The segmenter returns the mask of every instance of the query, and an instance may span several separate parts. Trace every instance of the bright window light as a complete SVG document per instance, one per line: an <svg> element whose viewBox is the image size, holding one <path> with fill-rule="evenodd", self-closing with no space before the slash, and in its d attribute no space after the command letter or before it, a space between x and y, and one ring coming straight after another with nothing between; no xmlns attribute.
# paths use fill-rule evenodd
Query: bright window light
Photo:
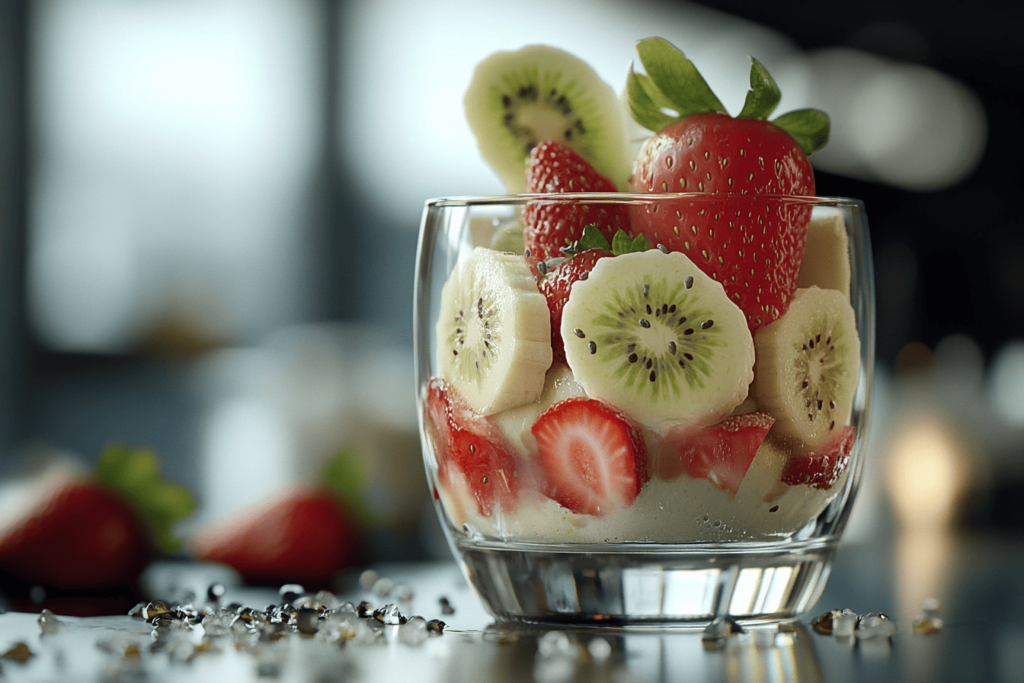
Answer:
<svg viewBox="0 0 1024 683"><path fill-rule="evenodd" d="M200 335L227 340L248 340L301 316L308 288L303 289L305 200L319 148L320 60L313 4L279 0L232 1L156 0L145 2L57 0L38 4L34 24L34 127L37 140L32 187L28 266L30 313L37 335L49 347L64 351L113 352L126 350L152 327L169 318L187 323Z"/></svg>

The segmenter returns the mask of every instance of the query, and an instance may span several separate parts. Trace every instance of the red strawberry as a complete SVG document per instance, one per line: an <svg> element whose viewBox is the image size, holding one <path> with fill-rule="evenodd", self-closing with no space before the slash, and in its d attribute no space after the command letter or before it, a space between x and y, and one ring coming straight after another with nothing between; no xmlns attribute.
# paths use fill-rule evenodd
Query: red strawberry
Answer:
<svg viewBox="0 0 1024 683"><path fill-rule="evenodd" d="M648 478L646 446L638 429L621 413L607 404L592 399L576 398L557 403L540 416L531 429L538 444L538 462L545 481L543 493L573 512L598 516L631 506Z"/></svg>
<svg viewBox="0 0 1024 683"><path fill-rule="evenodd" d="M528 263L535 276L539 276L536 263L563 256L560 249L580 239L584 226L593 225L610 241L620 228L629 233L629 217L625 205L610 205L531 202L524 209L524 243ZM545 142L532 149L527 170L527 190L532 193L616 192L614 183L601 175L582 157L570 148L555 142Z"/></svg>
<svg viewBox="0 0 1024 683"><path fill-rule="evenodd" d="M658 476L669 481L684 473L693 478L706 479L718 488L735 496L742 481L758 449L775 421L770 415L763 413L753 413L730 417L717 424L697 430L689 429L668 433L659 463Z"/></svg>
<svg viewBox="0 0 1024 683"><path fill-rule="evenodd" d="M840 479L848 464L855 438L855 428L847 425L828 443L817 451L801 453L790 458L782 474L781 481L789 485L806 485L823 490L828 490Z"/></svg>
<svg viewBox="0 0 1024 683"><path fill-rule="evenodd" d="M224 520L202 530L193 542L193 555L199 559L227 564L237 570L248 582L256 584L276 584L293 581L315 585L327 585L337 571L350 565L355 559L356 529L351 517L333 493L322 487L304 487L285 492L273 499L260 502L256 507Z"/></svg>
<svg viewBox="0 0 1024 683"><path fill-rule="evenodd" d="M645 235L649 241L686 254L709 275L723 284L728 295L746 314L751 331L785 314L796 287L796 278L806 241L810 209L789 204L779 196L814 195L814 175L806 155L824 146L828 135L828 118L814 109L788 113L771 123L766 120L780 98L776 85L756 60L751 71L751 92L739 117L731 118L683 53L658 38L639 42L638 50L649 76L631 74L628 84L631 108L638 121L656 132L641 151L631 183L634 193L678 192L712 194L753 195L740 203L733 197L729 206L710 197L634 206L630 216L636 233ZM662 111L672 107L680 113L674 119Z"/></svg>
<svg viewBox="0 0 1024 683"><path fill-rule="evenodd" d="M440 379L434 379L429 382L425 411L425 416L437 457L441 483L446 484L451 468L465 476L481 514L490 517L496 506L503 510L512 510L518 497L519 482L514 452L498 429L485 418L477 414L461 401L450 387Z"/></svg>
<svg viewBox="0 0 1024 683"><path fill-rule="evenodd" d="M572 284L578 280L586 280L598 259L611 256L612 252L596 249L590 249L574 255L540 280L538 285L541 292L546 298L550 314L553 361L558 362L565 362L564 345L561 335L562 310L569 297Z"/></svg>
<svg viewBox="0 0 1024 683"><path fill-rule="evenodd" d="M59 589L93 589L131 586L152 554L154 543L166 550L174 549L170 524L192 512L195 504L190 494L181 487L161 480L157 472L156 455L150 451L113 446L104 451L92 476L56 469L19 490L6 493L4 502L12 507L0 525L0 573L36 584Z"/></svg>

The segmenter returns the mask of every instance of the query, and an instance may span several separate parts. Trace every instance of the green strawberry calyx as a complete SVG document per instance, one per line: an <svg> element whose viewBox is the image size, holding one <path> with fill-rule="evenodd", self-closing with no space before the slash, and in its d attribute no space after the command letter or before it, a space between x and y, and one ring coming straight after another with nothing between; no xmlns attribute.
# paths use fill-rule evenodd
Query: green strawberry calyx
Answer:
<svg viewBox="0 0 1024 683"><path fill-rule="evenodd" d="M630 253L647 251L650 247L645 235L638 234L636 238L630 238L626 231L620 228L613 236L610 244L607 239L593 223L584 227L580 238L569 245L560 249L567 259L586 250L599 250L609 252L614 256Z"/></svg>
<svg viewBox="0 0 1024 683"><path fill-rule="evenodd" d="M103 449L93 475L95 479L117 491L132 507L147 525L157 546L166 553L174 553L181 549L181 541L174 535L174 524L190 516L196 507L196 501L186 487L164 480L159 473L159 459L155 451L115 444Z"/></svg>
<svg viewBox="0 0 1024 683"><path fill-rule="evenodd" d="M635 47L646 74L635 72L631 63L627 78L627 90L629 106L634 119L642 126L657 133L668 125L696 114L711 112L728 113L691 61L676 47L664 39L655 37L639 41ZM784 114L769 122L791 134L806 156L821 149L829 142L830 124L828 115L818 109L801 109ZM774 80L761 63L751 57L750 87L742 109L736 118L744 118L768 120L781 98L781 94Z"/></svg>

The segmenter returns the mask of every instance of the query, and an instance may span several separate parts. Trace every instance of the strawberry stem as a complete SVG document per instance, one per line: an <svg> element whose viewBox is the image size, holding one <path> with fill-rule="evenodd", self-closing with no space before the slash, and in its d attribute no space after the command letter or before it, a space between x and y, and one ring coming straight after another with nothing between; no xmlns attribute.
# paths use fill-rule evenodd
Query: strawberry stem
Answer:
<svg viewBox="0 0 1024 683"><path fill-rule="evenodd" d="M189 516L196 508L196 501L186 487L164 480L159 473L159 459L155 451L115 444L108 446L101 454L93 475L97 480L115 489L134 509L147 524L157 547L168 553L178 552L182 542L174 536L173 527L177 522Z"/></svg>

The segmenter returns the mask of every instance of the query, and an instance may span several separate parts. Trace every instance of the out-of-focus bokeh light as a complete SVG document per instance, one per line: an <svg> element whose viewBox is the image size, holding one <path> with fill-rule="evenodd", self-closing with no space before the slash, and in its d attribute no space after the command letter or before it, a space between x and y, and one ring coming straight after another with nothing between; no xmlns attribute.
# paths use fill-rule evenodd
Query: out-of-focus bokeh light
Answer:
<svg viewBox="0 0 1024 683"><path fill-rule="evenodd" d="M987 118L980 100L969 88L949 76L923 66L898 62L846 47L823 49L804 55L781 73L786 76L798 74L807 80L800 101L787 104L820 108L831 116L832 132L828 146L814 155L812 161L816 167L829 172L915 191L935 191L954 184L967 176L978 165L986 143Z"/></svg>
<svg viewBox="0 0 1024 683"><path fill-rule="evenodd" d="M894 432L894 437L888 448L888 458L886 468L886 486L898 521L905 529L939 529L948 525L955 511L955 506L966 485L968 455L959 435L938 414L922 413L905 419Z"/></svg>
<svg viewBox="0 0 1024 683"><path fill-rule="evenodd" d="M990 405L994 412L1011 427L1019 429L1024 427L1024 341L1014 339L1003 346L993 360L988 379Z"/></svg>
<svg viewBox="0 0 1024 683"><path fill-rule="evenodd" d="M225 340L251 340L301 316L310 293L304 285L304 194L308 190L318 149L321 63L317 50L314 5L283 0L181 2L162 0L140 3L100 0L87 3L60 0L34 4L33 130L36 138L28 245L29 312L36 334L49 347L61 351L122 352L166 317L186 321L198 334Z"/></svg>

